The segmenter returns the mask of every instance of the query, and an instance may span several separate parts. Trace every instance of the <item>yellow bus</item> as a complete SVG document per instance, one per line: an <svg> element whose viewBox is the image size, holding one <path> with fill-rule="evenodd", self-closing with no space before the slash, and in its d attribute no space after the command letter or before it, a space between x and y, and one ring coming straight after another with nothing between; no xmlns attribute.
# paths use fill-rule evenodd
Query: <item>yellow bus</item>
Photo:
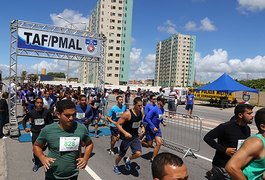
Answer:
<svg viewBox="0 0 265 180"><path fill-rule="evenodd" d="M206 100L210 100L211 99L216 100L218 101L224 97L227 97L230 102L234 100L235 96L235 93L229 93L214 91L210 90L202 91L195 91L195 89L193 88L188 89L194 94L196 99Z"/></svg>

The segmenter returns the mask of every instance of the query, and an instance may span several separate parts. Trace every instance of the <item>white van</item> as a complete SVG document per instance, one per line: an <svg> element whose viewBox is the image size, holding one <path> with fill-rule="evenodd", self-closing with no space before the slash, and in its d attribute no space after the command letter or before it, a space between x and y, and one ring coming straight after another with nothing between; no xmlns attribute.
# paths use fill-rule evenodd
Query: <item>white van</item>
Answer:
<svg viewBox="0 0 265 180"><path fill-rule="evenodd" d="M178 87L174 87L173 90L174 88L174 92L175 90L177 94L176 103L177 104L185 104L186 102L186 97L188 92L188 88ZM169 98L170 88L171 87L167 87L162 89L165 91L164 95L167 102Z"/></svg>

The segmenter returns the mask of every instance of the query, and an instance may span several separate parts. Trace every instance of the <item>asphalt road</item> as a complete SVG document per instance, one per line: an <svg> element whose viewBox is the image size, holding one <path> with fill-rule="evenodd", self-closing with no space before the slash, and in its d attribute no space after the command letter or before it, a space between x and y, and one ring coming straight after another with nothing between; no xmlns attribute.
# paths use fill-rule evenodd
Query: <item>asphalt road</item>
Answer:
<svg viewBox="0 0 265 180"><path fill-rule="evenodd" d="M93 153L89 161L86 169L80 171L79 180L96 179L116 180L123 179L152 179L151 172L151 165L148 159L150 158L152 150L153 149L143 148L143 156L133 161L133 166L137 165L141 166L139 170L133 169L130 173L125 170L123 162L120 162L122 174L120 175L115 175L112 170L114 162L115 156L110 155L106 152L109 147L110 137L106 136L104 137L96 138L92 137L94 144L94 148ZM44 173L41 167L38 172L32 172L32 149L31 142L21 143L15 138L8 138L0 140L0 145L4 146L6 153L5 157L6 163L6 172L8 180L42 180L44 177ZM195 152L197 158L190 156L183 158L188 167L190 179L193 180L200 180L205 179L205 174L211 167L211 160L214 154L214 150L212 149L202 141L200 141L199 151ZM231 117L233 113L233 108L221 110L217 108L195 105L193 114L201 117L203 123L202 138L208 130L216 126L220 123L225 121ZM185 155L182 149L171 149L163 146L160 152L166 151L174 153L182 157ZM178 107L178 112L185 112L185 106L182 105ZM128 149L127 156L131 153ZM174 132L174 128L170 131ZM1 166L0 169L4 169ZM0 176L1 180L3 176Z"/></svg>

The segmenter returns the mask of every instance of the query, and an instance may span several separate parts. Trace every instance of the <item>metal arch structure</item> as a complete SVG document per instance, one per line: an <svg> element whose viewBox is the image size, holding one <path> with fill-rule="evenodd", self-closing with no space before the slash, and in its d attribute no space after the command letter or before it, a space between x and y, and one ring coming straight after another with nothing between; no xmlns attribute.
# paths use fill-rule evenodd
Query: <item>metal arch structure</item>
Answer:
<svg viewBox="0 0 265 180"><path fill-rule="evenodd" d="M97 86L102 89L104 89L105 65L105 45L106 41L105 37L101 35L97 35L88 31L84 30L73 29L64 27L60 27L52 25L38 23L20 20L13 20L10 25L10 58L9 81L9 91L11 92L11 87L16 91L16 85L18 81L17 78L17 57L20 56L33 57L40 58L57 59L62 60L83 62L96 63L98 64L98 71L99 73ZM101 40L101 48L100 57L86 55L73 53L55 52L39 50L19 48L18 45L18 30L19 28L55 33L74 36L78 37L91 38ZM10 137L16 137L20 135L18 128L17 113L17 97L16 93L11 93L9 93L9 111ZM13 87L10 84L14 83Z"/></svg>

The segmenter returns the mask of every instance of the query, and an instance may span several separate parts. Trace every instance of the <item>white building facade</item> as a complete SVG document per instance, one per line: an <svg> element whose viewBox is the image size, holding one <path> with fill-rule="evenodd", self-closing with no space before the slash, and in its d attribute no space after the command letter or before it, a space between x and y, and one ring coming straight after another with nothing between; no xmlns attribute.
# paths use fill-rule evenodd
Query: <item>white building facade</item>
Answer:
<svg viewBox="0 0 265 180"><path fill-rule="evenodd" d="M195 53L196 37L192 35L175 34L165 40L158 42L156 48L156 53L155 76L155 86L169 87L170 86L188 87L192 87L194 82L195 70L195 66L194 61L195 57Z"/></svg>
<svg viewBox="0 0 265 180"><path fill-rule="evenodd" d="M88 30L97 34L103 34L106 38L105 61L105 84L122 85L126 85L128 81L129 71L129 62L131 46L132 15L133 4L133 0L98 0L96 8L93 10L89 20ZM81 63L80 69L80 79L82 83L89 83L96 84L98 73L98 64L94 63Z"/></svg>

